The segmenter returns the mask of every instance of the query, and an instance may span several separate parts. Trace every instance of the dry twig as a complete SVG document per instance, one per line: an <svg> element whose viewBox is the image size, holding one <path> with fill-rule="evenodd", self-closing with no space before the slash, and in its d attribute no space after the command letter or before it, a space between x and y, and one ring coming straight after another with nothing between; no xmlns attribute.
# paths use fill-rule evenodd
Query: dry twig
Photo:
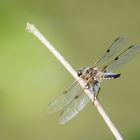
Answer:
<svg viewBox="0 0 140 140"><path fill-rule="evenodd" d="M50 51L60 62L74 78L74 79L78 81L81 86L84 87L85 84L83 80L81 78L79 81L79 77L78 77L76 72L72 67L64 58L50 43L37 29L34 25L27 23L27 28L25 29L29 32L33 33L45 46L45 47L49 49ZM108 115L107 115L105 111L98 100L97 100L96 96L95 98L93 98L93 94L88 90L84 89L86 94L88 95L92 102L93 102L94 99L94 104L101 116L104 120L106 124L117 140L123 140L123 139L120 133L119 133L117 129L111 121Z"/></svg>

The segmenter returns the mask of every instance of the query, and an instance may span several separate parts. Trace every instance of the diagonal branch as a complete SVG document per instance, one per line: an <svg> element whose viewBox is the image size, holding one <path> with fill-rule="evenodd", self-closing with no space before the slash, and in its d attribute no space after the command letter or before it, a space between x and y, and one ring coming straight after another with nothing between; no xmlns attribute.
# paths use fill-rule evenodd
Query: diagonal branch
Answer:
<svg viewBox="0 0 140 140"><path fill-rule="evenodd" d="M27 27L26 30L31 33L32 33L44 44L46 48L48 48L50 51L60 62L74 78L74 79L78 81L82 88L84 87L85 83L80 77L80 79L79 81L79 77L78 77L76 72L72 67L64 58L50 43L38 30L34 25L27 23ZM104 120L106 124L117 140L123 140L122 136L121 135L118 131L114 124L111 121L109 117L106 113L105 111L98 100L97 99L97 98L92 96L94 95L88 90L84 89L86 94L88 95L92 102L94 102L94 104L101 116Z"/></svg>

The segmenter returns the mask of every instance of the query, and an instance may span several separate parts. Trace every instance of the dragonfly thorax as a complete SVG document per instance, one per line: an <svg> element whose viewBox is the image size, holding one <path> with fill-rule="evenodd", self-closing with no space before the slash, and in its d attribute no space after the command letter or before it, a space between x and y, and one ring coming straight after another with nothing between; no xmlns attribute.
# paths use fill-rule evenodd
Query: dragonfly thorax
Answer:
<svg viewBox="0 0 140 140"><path fill-rule="evenodd" d="M96 75L98 71L96 68L90 67L86 67L88 68L81 68L77 71L77 75L83 79L85 81L90 81L88 80L92 81Z"/></svg>

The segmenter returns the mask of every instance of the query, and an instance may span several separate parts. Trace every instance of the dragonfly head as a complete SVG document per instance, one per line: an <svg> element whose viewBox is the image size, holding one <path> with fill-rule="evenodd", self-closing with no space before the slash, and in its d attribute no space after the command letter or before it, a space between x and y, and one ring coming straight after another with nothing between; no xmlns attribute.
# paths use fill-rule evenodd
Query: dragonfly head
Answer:
<svg viewBox="0 0 140 140"><path fill-rule="evenodd" d="M88 67L86 68L82 68L78 69L77 74L80 78L81 75L87 74L85 75L89 74L89 75L93 74L93 68L92 67Z"/></svg>
<svg viewBox="0 0 140 140"><path fill-rule="evenodd" d="M83 73L85 70L85 68L81 67L83 68L79 68L77 72L77 74L79 77L84 74Z"/></svg>

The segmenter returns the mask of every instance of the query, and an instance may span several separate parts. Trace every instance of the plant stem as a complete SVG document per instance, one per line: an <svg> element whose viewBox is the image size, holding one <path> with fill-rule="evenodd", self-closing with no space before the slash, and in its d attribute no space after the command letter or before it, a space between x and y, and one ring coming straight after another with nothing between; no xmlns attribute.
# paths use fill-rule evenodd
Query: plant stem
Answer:
<svg viewBox="0 0 140 140"><path fill-rule="evenodd" d="M82 88L84 87L85 83L82 79L78 77L76 72L72 67L64 58L53 46L38 30L34 25L27 23L27 28L25 29L29 32L34 34L45 46L45 47L49 49L50 51L60 62L74 78L74 79L78 81ZM89 97L94 104L101 116L104 120L106 124L114 136L117 140L123 140L122 136L121 135L118 131L114 124L111 121L109 117L106 113L105 111L96 97L93 96L93 93L86 89L84 89L85 92Z"/></svg>

